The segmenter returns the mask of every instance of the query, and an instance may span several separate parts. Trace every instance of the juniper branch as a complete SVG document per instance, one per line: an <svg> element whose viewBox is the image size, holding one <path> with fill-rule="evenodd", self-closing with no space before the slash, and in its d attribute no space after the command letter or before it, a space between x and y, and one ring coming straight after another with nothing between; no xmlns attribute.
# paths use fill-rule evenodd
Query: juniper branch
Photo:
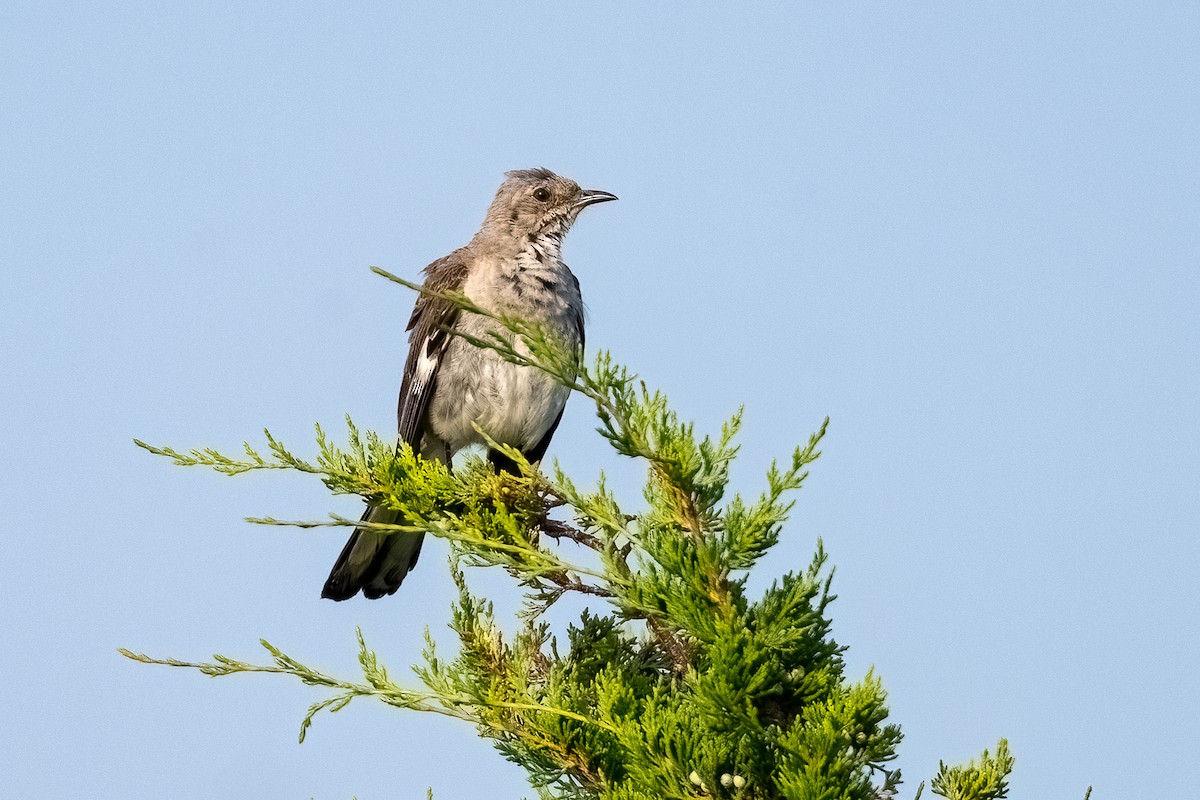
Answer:
<svg viewBox="0 0 1200 800"><path fill-rule="evenodd" d="M215 654L212 662L193 662L170 658L156 658L119 647L118 652L129 659L143 663L193 669L211 677L222 677L239 673L267 673L291 675L308 685L340 690L340 694L312 704L302 721L299 739L302 743L315 714L322 710L339 711L357 697L374 697L391 706L454 717L480 726L488 723L477 713L471 713L471 709L488 708L544 713L569 719L610 732L614 730L611 724L573 711L531 702L511 702L437 692L422 692L403 688L390 681L385 670L379 666L373 652L368 649L359 629L360 659L366 683L358 683L334 678L309 667L289 656L264 639L259 642L272 656L275 665L259 665Z"/></svg>

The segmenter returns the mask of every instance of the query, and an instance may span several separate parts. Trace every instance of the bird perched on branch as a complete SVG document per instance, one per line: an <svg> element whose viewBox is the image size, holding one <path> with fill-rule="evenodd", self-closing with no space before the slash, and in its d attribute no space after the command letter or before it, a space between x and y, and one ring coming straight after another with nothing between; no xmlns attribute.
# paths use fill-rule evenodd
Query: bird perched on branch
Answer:
<svg viewBox="0 0 1200 800"><path fill-rule="evenodd" d="M399 438L422 455L448 464L456 451L473 444L486 444L480 429L495 442L517 448L531 463L541 459L561 418L569 390L538 369L506 363L495 351L473 345L451 331L483 339L496 324L482 315L466 313L446 299L422 293L417 300L408 325L410 347L403 374L398 405ZM584 207L618 198L608 192L582 189L575 182L541 168L508 172L487 212L483 224L470 243L424 268L426 289L459 292L487 311L537 323L583 354L584 314L578 281L560 256L562 240ZM357 527L337 560L323 588L322 597L341 601L361 591L370 600L394 593L418 560L424 533L380 533ZM400 512L373 505L363 515L364 522L397 524ZM510 459L492 448L488 456L498 470L516 471Z"/></svg>

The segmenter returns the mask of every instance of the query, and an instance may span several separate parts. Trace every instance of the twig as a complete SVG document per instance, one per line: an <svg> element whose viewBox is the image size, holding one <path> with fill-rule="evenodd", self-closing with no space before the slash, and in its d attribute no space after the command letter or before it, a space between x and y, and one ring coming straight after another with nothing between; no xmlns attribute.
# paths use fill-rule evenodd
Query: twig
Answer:
<svg viewBox="0 0 1200 800"><path fill-rule="evenodd" d="M557 541L567 539L594 550L600 550L604 547L598 538L565 522L546 519L541 524L541 532Z"/></svg>
<svg viewBox="0 0 1200 800"><path fill-rule="evenodd" d="M646 624L656 639L666 652L672 663L673 671L678 675L682 675L691 664L692 656L690 647L675 633L654 616L646 616Z"/></svg>

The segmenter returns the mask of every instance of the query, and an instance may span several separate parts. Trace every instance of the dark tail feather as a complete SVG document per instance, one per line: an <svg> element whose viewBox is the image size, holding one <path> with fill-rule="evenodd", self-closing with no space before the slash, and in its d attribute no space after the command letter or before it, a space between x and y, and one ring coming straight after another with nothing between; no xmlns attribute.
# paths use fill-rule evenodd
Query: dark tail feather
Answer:
<svg viewBox="0 0 1200 800"><path fill-rule="evenodd" d="M360 539L361 531L355 529L340 554L325 583L321 594L321 598L343 601L355 595L362 587L361 577L364 572L353 570L350 565L350 557Z"/></svg>
<svg viewBox="0 0 1200 800"><path fill-rule="evenodd" d="M378 533L358 527L347 542L336 562L323 588L321 597L341 602L361 592L369 599L375 599L395 593L409 572L417 563L424 537L424 533ZM395 525L399 520L399 512L368 506L361 521ZM496 471L519 475L520 471L515 462L498 451L490 450L488 456ZM525 455L530 462L538 461L544 456L558 419L540 442Z"/></svg>
<svg viewBox="0 0 1200 800"><path fill-rule="evenodd" d="M424 533L379 533L359 528L354 531L339 556L322 590L321 597L338 601L349 599L361 590L367 598L374 599L394 593L418 560ZM399 518L398 512L369 506L362 518L363 521L395 525Z"/></svg>

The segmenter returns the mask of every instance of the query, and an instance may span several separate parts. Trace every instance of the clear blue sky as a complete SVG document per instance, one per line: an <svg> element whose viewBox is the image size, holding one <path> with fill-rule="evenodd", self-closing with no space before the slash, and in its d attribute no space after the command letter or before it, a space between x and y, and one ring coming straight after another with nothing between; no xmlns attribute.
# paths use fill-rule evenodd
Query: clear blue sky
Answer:
<svg viewBox="0 0 1200 800"><path fill-rule="evenodd" d="M438 542L397 596L378 604L321 602L318 591L345 533L255 529L242 516L312 517L355 511L354 499L328 500L318 481L277 475L233 479L177 469L132 447L131 437L181 446L234 447L266 426L304 451L314 420L336 428L343 414L390 432L412 296L367 272L371 263L408 276L470 237L505 169L544 165L622 198L585 214L565 250L590 304L589 343L611 348L706 429L747 403L739 489L756 491L763 468L831 415L831 435L784 539L757 581L807 562L819 535L837 563L835 630L856 676L875 665L905 733L906 796L944 760L959 761L1008 736L1017 757L1013 798L1112 798L1189 796L1200 691L1196 566L1200 560L1200 5L1193 3L958 3L631 4L342 4L6 3L0 13L0 419L0 505L3 509L3 794L55 798L351 797L518 797L529 794L521 774L461 725L364 703L318 722L304 746L294 742L298 721L316 691L266 676L212 680L120 659L116 646L193 659L217 652L257 659L260 635L334 673L355 675L353 628L359 624L397 674L416 659L426 624L445 640L449 582ZM605 465L633 504L641 469L606 455L584 403L573 403L550 452L584 479Z"/></svg>

